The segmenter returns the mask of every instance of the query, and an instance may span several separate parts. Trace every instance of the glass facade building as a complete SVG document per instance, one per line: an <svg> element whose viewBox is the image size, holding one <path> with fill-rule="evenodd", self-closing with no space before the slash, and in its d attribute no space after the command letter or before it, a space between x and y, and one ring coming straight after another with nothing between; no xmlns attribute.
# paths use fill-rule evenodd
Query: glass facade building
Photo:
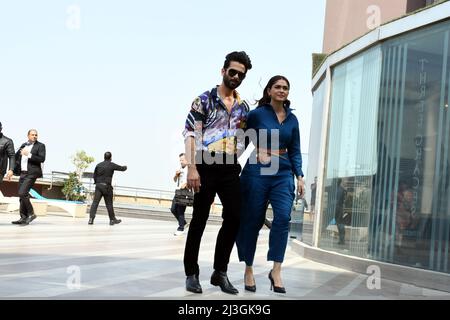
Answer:
<svg viewBox="0 0 450 320"><path fill-rule="evenodd" d="M322 179L316 202L320 202L318 218L313 221L315 225L315 240L309 243L326 250L369 259L441 272L450 273L450 113L449 107L450 87L450 20L442 20L437 23L408 31L381 41L376 41L362 50L330 66L330 76L324 77L315 85L309 158L308 182L315 176ZM326 141L323 150L319 147L321 141ZM327 123L327 128L322 128L322 123Z"/></svg>

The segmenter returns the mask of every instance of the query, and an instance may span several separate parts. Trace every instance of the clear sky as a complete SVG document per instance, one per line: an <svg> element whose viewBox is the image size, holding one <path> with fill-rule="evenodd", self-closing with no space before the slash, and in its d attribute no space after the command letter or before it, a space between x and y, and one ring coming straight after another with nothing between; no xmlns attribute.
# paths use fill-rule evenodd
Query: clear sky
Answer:
<svg viewBox="0 0 450 320"><path fill-rule="evenodd" d="M221 83L221 70L226 54L232 51L247 51L254 65L238 90L243 98L252 103L262 95L262 89L272 75L281 74L287 77L291 82L290 100L300 123L302 152L308 152L312 98L311 83L312 53L321 51L322 47L325 0L306 1L294 0L269 1L265 0L168 0L162 1L126 0L26 0L10 1L0 0L0 120L3 124L3 133L14 140L16 149L25 141L28 129L37 128L40 140L47 145L47 159L44 172L75 170L69 158L78 150L84 150L98 162L102 160L104 151L112 151L114 162L130 167L126 173L115 173L115 184L156 189L171 190L175 187L171 179L178 164L178 154L184 150L182 133L186 117L195 96ZM94 163L88 170L93 171Z"/></svg>

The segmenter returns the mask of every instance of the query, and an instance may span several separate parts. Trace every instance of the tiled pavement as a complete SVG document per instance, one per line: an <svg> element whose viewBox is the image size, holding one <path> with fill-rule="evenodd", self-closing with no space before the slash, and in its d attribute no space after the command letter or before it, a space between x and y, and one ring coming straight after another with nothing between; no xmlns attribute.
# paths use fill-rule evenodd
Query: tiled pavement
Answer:
<svg viewBox="0 0 450 320"><path fill-rule="evenodd" d="M231 299L271 299L450 299L450 294L387 280L381 280L381 289L367 289L368 275L361 275L330 266L313 262L299 256L288 248L283 266L283 280L287 291L286 295L270 292L267 274L272 264L266 261L267 243L269 230L264 228L261 232L255 265L257 293L243 291L243 263L238 262L236 250L232 253L228 274L231 281L241 292L236 296L230 296L209 284L216 236L219 225L209 224L204 233L199 260L201 271L200 278L204 293L199 295L185 291L182 259L185 240L185 235L176 237L172 234L176 228L176 222L147 219L125 218L120 225L109 226L107 217L103 215L97 217L93 226L87 225L87 219L78 219L50 214L44 217L39 217L28 226L17 226L9 223L19 215L0 212L0 299L42 298L59 299L204 299L212 300Z"/></svg>

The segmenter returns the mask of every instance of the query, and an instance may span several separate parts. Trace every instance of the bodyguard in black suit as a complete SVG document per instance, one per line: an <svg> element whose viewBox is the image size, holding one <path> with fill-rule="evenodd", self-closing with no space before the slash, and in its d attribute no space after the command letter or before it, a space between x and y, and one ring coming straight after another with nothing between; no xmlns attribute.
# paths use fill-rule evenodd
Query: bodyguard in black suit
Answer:
<svg viewBox="0 0 450 320"><path fill-rule="evenodd" d="M96 185L94 199L91 206L90 213L90 218L88 224L92 225L94 221L99 203L103 196L105 202L110 220L110 225L119 224L122 221L120 219L116 219L113 207L113 188L111 184L114 171L126 171L128 166L120 166L116 164L111 161L112 155L109 151L104 154L104 161L98 164L97 165L94 171L94 182Z"/></svg>
<svg viewBox="0 0 450 320"><path fill-rule="evenodd" d="M14 158L15 160L14 154L15 154L13 141L9 138L3 135L2 130L2 125L0 121L0 184L2 183L5 173L7 173L6 177L9 181L13 175L14 165L15 163ZM9 169L7 172L8 165L9 161Z"/></svg>
<svg viewBox="0 0 450 320"><path fill-rule="evenodd" d="M28 141L21 146L16 154L15 174L20 175L18 193L20 200L20 219L12 222L14 224L27 225L36 218L30 199L29 191L34 185L35 181L43 176L42 169L42 165L45 161L46 155L46 149L44 144L37 141L38 135L37 131L34 129L28 130Z"/></svg>

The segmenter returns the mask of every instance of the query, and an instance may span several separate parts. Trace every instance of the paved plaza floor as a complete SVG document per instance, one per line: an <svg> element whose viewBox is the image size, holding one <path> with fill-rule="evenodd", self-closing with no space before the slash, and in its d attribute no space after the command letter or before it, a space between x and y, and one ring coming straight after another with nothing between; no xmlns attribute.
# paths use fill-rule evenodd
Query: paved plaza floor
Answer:
<svg viewBox="0 0 450 320"><path fill-rule="evenodd" d="M97 217L93 226L87 225L87 219L73 218L55 215L40 216L28 226L11 225L11 220L17 220L18 214L0 213L0 299L46 298L51 299L197 299L219 300L224 299L261 300L294 299L450 299L450 293L432 290L382 279L380 288L370 290L367 285L369 275L358 274L302 258L288 247L283 268L283 280L288 294L277 294L269 290L270 285L267 275L272 265L266 259L269 230L265 228L260 232L259 245L255 262L257 293L244 292L243 277L244 264L238 261L235 248L232 253L228 274L231 281L241 292L235 296L226 294L209 284L216 237L219 225L209 224L204 233L199 260L201 271L200 278L204 293L200 295L185 291L185 279L182 260L186 235L174 236L176 222L147 219L125 218L120 225L109 226L107 217L103 215Z"/></svg>

